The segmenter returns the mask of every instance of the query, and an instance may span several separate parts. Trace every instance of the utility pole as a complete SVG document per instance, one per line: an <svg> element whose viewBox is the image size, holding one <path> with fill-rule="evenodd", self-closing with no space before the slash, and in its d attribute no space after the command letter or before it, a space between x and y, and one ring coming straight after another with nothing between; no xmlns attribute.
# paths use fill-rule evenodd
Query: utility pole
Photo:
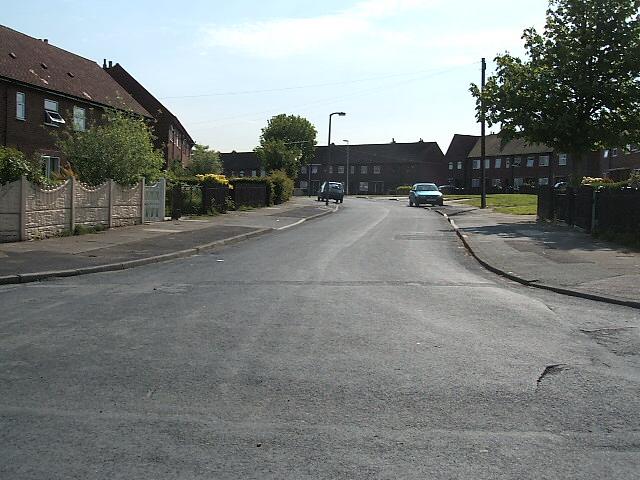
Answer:
<svg viewBox="0 0 640 480"><path fill-rule="evenodd" d="M481 134L481 208L486 209L486 178L485 157L486 153L485 134L485 108L486 108L483 95L485 86L485 82L486 62L483 56L481 63L481 85L480 108Z"/></svg>

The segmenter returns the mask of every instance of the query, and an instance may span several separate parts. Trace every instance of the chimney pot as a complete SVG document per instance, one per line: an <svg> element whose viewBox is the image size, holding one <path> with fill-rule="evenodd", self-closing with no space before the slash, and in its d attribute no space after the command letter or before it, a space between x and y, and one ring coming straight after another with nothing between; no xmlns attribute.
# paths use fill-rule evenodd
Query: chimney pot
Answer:
<svg viewBox="0 0 640 480"><path fill-rule="evenodd" d="M48 39L44 38L46 39L43 39L43 42L46 44L48 44Z"/></svg>
<svg viewBox="0 0 640 480"><path fill-rule="evenodd" d="M112 61L109 61L109 68L112 68L113 64Z"/></svg>
<svg viewBox="0 0 640 480"><path fill-rule="evenodd" d="M103 69L106 69L107 67L107 63L106 59L103 59Z"/></svg>

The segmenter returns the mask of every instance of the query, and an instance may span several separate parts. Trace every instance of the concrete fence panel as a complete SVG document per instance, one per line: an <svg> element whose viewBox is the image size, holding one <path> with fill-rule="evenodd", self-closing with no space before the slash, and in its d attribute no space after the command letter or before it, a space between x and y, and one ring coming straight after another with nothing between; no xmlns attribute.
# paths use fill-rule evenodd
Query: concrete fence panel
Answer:
<svg viewBox="0 0 640 480"><path fill-rule="evenodd" d="M117 227L133 225L142 223L144 183L142 181L134 186L125 186L113 183L112 186L113 195L112 206L112 226Z"/></svg>
<svg viewBox="0 0 640 480"><path fill-rule="evenodd" d="M22 193L24 201L22 213L24 217L22 239L27 240L42 238L53 236L69 229L71 224L72 196L71 179L54 188L44 188L23 180L22 184L26 191Z"/></svg>
<svg viewBox="0 0 640 480"><path fill-rule="evenodd" d="M109 212L110 200L109 202L110 186L108 181L96 187L92 187L79 182L75 181L74 190L74 226L78 224L87 225L100 225L109 226Z"/></svg>

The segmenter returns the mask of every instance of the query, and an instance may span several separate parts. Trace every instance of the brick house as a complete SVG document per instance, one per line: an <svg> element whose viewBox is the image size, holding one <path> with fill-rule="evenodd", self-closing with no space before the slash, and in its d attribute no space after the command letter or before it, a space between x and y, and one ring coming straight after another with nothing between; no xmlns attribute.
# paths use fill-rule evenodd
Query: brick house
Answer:
<svg viewBox="0 0 640 480"><path fill-rule="evenodd" d="M192 138L176 116L168 109L119 64L108 63L104 60L103 69L125 90L154 117L153 129L155 137L154 144L156 148L162 151L165 159L165 168L169 169L177 162L186 168L190 163L191 151L195 143Z"/></svg>
<svg viewBox="0 0 640 480"><path fill-rule="evenodd" d="M446 184L451 185L457 188L462 188L471 183L469 175L470 170L466 166L468 155L475 146L480 137L476 135L467 135L455 134L452 139L445 155L445 162L447 170L447 179Z"/></svg>
<svg viewBox="0 0 640 480"><path fill-rule="evenodd" d="M233 151L229 153L220 153L220 159L223 166L223 172L226 176L231 178L240 177L247 177L264 176L265 173L255 152L239 152Z"/></svg>
<svg viewBox="0 0 640 480"><path fill-rule="evenodd" d="M0 137L1 145L16 148L28 154L42 157L44 173L48 175L60 169L62 155L56 147L54 133L64 126L82 131L99 118L105 108L125 110L148 118L150 114L110 76L97 63L49 44L47 40L40 40L0 25Z"/></svg>
<svg viewBox="0 0 640 480"><path fill-rule="evenodd" d="M623 148L615 148L605 149L600 152L600 169L602 175L617 181L622 180L626 180L633 171L640 171L640 145L631 144Z"/></svg>
<svg viewBox="0 0 640 480"><path fill-rule="evenodd" d="M519 189L525 185L535 188L541 186L552 185L560 181L566 181L572 170L571 160L568 154L555 152L552 148L544 144L527 144L524 140L518 139L509 142L502 147L499 134L486 135L485 156L486 191L500 191L504 189ZM465 188L474 191L480 191L481 171L481 142L479 138L469 153L464 168Z"/></svg>
<svg viewBox="0 0 640 480"><path fill-rule="evenodd" d="M315 160L307 166L303 164L295 186L314 195L317 191L319 186L327 177L330 181L342 182L349 194L393 194L398 186L422 182L430 182L441 184L446 178L443 153L436 142L421 142L403 143L394 142L382 144L331 145L331 155L329 159L329 148L325 146L316 147Z"/></svg>
<svg viewBox="0 0 640 480"><path fill-rule="evenodd" d="M307 165L302 165L294 186L314 195L318 190L319 185L327 179L345 184L349 183L348 192L352 194L364 193L375 194L393 193L399 185L408 185L418 182L432 182L440 184L446 179L444 156L437 143L420 141L411 143L399 143L348 145L331 145L331 160L327 146L316 146L314 160ZM255 152L234 152L221 154L224 172L228 176L246 176L265 175Z"/></svg>

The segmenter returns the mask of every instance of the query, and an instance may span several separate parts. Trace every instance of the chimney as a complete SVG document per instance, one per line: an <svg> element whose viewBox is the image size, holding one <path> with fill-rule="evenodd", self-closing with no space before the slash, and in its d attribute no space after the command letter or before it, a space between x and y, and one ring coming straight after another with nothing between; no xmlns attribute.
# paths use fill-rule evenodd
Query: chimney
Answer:
<svg viewBox="0 0 640 480"><path fill-rule="evenodd" d="M48 44L48 38L47 40L46 38L42 40L45 44Z"/></svg>
<svg viewBox="0 0 640 480"><path fill-rule="evenodd" d="M107 67L107 63L106 59L103 59L103 69L106 69Z"/></svg>
<svg viewBox="0 0 640 480"><path fill-rule="evenodd" d="M109 68L112 68L113 64L112 65L112 61L107 62L109 63Z"/></svg>

